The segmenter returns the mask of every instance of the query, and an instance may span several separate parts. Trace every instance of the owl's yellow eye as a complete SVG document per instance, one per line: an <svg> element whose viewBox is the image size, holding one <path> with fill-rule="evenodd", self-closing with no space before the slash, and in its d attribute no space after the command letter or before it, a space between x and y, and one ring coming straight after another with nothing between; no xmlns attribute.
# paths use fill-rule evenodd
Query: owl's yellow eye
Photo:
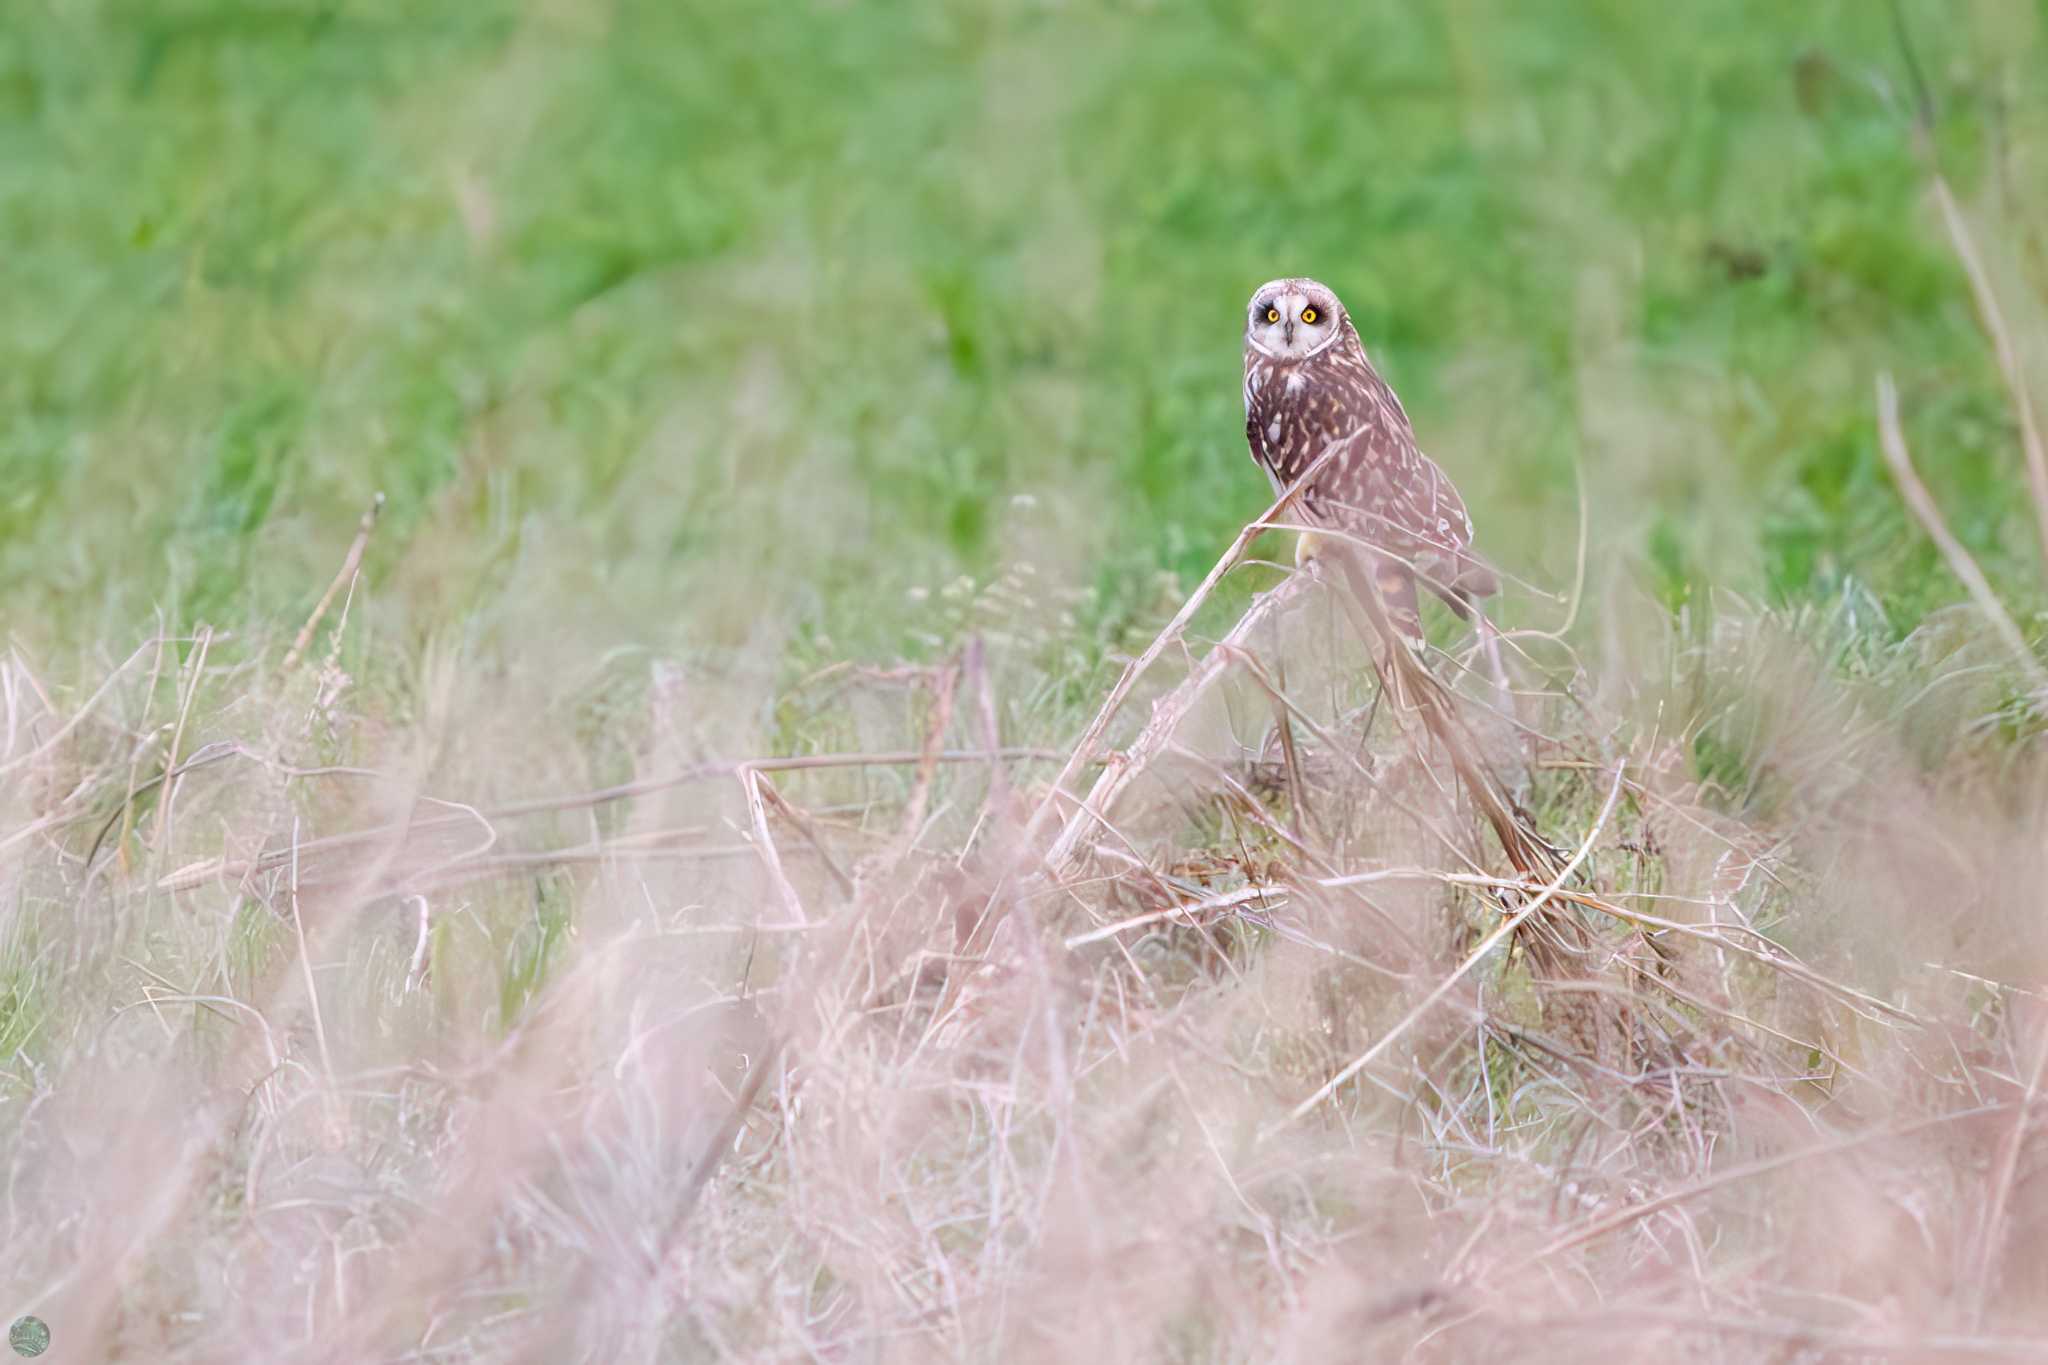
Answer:
<svg viewBox="0 0 2048 1365"><path fill-rule="evenodd" d="M1319 315L1316 309L1311 306L1304 309L1301 315L1301 321L1305 324L1311 324L1315 323Z"/></svg>
<svg viewBox="0 0 2048 1365"><path fill-rule="evenodd" d="M1277 308L1269 307L1266 314L1266 320L1270 323L1277 323L1280 319L1280 314Z"/></svg>

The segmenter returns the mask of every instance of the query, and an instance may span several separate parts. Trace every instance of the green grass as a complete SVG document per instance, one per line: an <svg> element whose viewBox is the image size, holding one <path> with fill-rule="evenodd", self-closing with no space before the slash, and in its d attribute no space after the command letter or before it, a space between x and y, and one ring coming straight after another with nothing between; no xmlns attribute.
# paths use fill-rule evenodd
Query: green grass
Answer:
<svg viewBox="0 0 2048 1365"><path fill-rule="evenodd" d="M1337 287L1432 448L1470 490L1486 547L1539 584L1570 578L1577 477L1586 479L1599 549L1670 604L1712 582L1785 600L1871 588L1897 634L1955 591L1898 511L1875 448L1870 376L1896 370L1916 443L1963 536L2002 582L2033 581L2012 431L1997 378L1899 116L1871 86L1906 87L1886 8L1875 3L1691 5L1646 25L1634 3L1032 6L99 3L29 3L0 26L0 402L0 615L18 637L73 645L134 631L160 608L172 624L282 622L310 607L372 490L391 495L367 581L415 633L464 618L533 574L553 578L601 638L730 646L744 622L692 604L750 574L840 654L920 653L911 588L993 573L1037 541L1050 584L1094 590L1088 620L1111 627L1150 606L1152 572L1197 575L1264 495L1240 447L1236 308L1252 285L1278 272L1313 271ZM1942 112L1940 147L1966 196L1986 204L2023 262L2041 261L2024 153L2044 116L2037 13L1994 4L1906 7ZM1039 525L1012 509L1019 492L1041 499Z"/></svg>

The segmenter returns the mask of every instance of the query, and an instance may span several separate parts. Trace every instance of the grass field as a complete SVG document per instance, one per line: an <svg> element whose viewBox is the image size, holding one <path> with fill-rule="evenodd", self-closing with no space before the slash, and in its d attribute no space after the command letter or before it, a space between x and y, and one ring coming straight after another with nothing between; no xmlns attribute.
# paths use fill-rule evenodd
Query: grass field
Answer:
<svg viewBox="0 0 2048 1365"><path fill-rule="evenodd" d="M16 0L0 30L0 1154L0 1314L48 1321L54 1360L1542 1359L1618 1349L1706 1360L2035 1359L2048 1352L2048 1204L2033 1106L2044 1070L2042 553L2017 400L1976 292L1989 289L2037 412L2048 399L2048 8L2015 0L1640 5L1630 0L1124 4L466 0ZM1513 583L1496 613L1517 644L1518 731L1463 693L1514 792L1578 868L1546 915L1583 939L1570 981L1545 974L1532 939L1489 951L1509 866L1462 790L1402 723L1329 598L1306 588L1200 698L1171 690L1280 572L1254 564L1226 575L1102 736L1142 773L1064 868L1040 864L1103 754L1051 789L1110 690L1268 499L1242 441L1240 309L1254 284L1292 272L1332 284ZM1896 380L1903 441L1965 555L2016 622L2013 650L1900 497L1880 440L1878 376ZM1471 643L1448 617L1431 623L1446 677ZM1148 750L1148 703L1185 722Z"/></svg>

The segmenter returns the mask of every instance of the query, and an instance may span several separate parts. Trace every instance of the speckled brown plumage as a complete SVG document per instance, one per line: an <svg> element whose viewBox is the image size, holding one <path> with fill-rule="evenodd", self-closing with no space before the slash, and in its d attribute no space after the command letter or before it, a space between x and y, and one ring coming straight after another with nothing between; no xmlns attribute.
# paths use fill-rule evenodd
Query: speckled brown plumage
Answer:
<svg viewBox="0 0 2048 1365"><path fill-rule="evenodd" d="M1444 472L1417 447L1411 424L1396 395L1373 369L1348 315L1332 292L1312 279L1273 280L1253 295L1247 317L1244 391L1249 449L1277 491L1287 487L1334 443L1343 447L1315 477L1300 499L1300 520L1335 533L1304 545L1304 558L1327 545L1344 546L1346 557L1371 560L1373 579L1402 630L1419 635L1417 577L1462 616L1470 615L1472 599L1497 591L1498 576L1471 552L1472 528L1463 500Z"/></svg>

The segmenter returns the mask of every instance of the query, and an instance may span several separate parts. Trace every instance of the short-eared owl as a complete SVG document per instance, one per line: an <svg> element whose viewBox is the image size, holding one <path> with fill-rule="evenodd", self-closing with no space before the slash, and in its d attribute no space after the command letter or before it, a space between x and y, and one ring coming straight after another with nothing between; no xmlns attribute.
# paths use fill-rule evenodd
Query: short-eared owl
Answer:
<svg viewBox="0 0 2048 1365"><path fill-rule="evenodd" d="M1344 307L1328 288L1309 278L1289 278L1266 283L1251 296L1245 334L1246 433L1252 455L1279 492L1334 444L1342 447L1320 470L1298 501L1301 522L1336 534L1301 537L1297 562L1325 553L1368 571L1397 627L1414 640L1421 636L1416 587L1418 577L1462 617L1472 615L1473 599L1496 592L1499 578L1471 552L1472 528L1462 498L1443 471L1418 449L1409 420L1395 394L1373 369Z"/></svg>

